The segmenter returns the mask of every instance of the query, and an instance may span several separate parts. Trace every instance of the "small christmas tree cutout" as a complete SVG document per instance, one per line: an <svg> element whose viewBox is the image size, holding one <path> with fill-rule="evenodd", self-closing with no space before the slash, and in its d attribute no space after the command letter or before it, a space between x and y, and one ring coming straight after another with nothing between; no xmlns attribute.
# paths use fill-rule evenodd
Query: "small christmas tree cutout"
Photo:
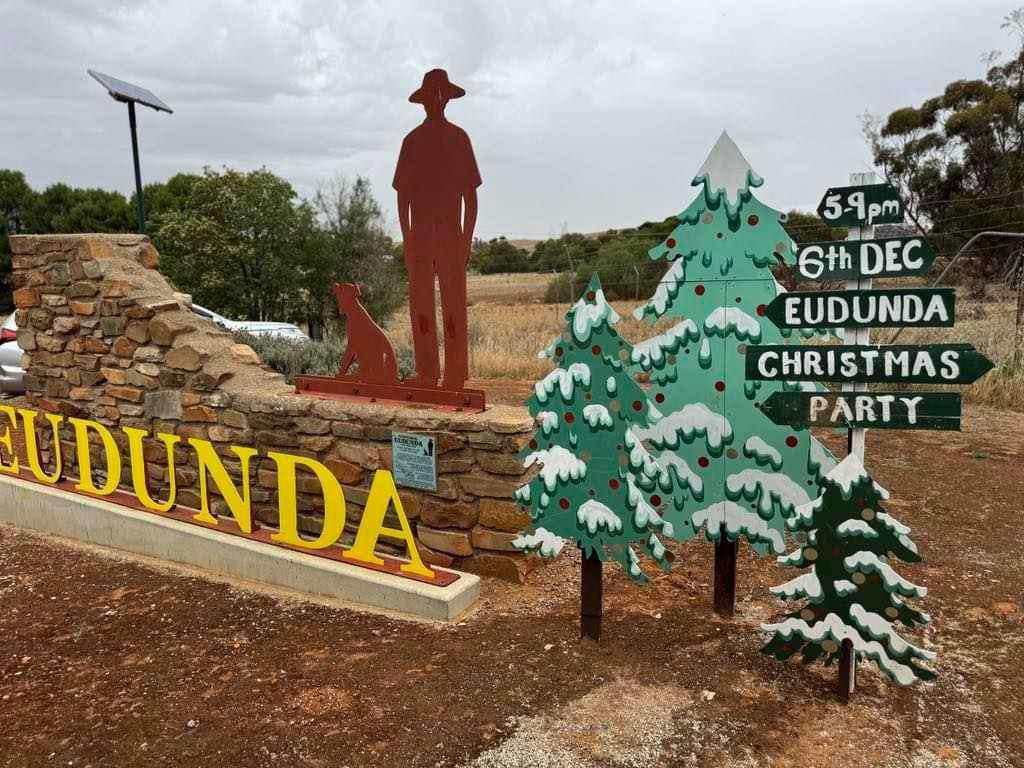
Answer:
<svg viewBox="0 0 1024 768"><path fill-rule="evenodd" d="M799 508L788 524L792 530L807 532L806 544L778 560L784 566L812 569L770 591L787 600L807 600L803 606L789 613L782 622L761 625L763 630L774 635L761 651L783 661L800 652L804 664L822 660L827 666L839 660L843 641L849 641L857 658L871 659L898 684L907 685L918 679L934 679L934 673L919 663L934 660L935 654L909 643L897 633L897 622L909 628L928 623L929 617L900 598L923 598L927 591L900 576L891 565L891 561L920 562L916 545L909 537L910 529L885 512L879 505L889 494L870 478L858 456L852 453L821 479L821 496Z"/></svg>
<svg viewBox="0 0 1024 768"><path fill-rule="evenodd" d="M664 470L636 437L635 429L647 427L660 416L626 369L633 349L613 328L620 318L607 302L596 274L582 298L566 313L567 329L546 352L558 367L536 384L527 406L539 425L534 437L523 451L524 467L539 467L536 477L516 491L516 500L532 514L533 525L512 542L518 549L556 558L567 540L576 544L586 557L616 560L637 583L647 581L636 550L642 551L666 571L670 567L659 534L672 536L672 528L657 511L672 491L672 475Z"/></svg>
<svg viewBox="0 0 1024 768"><path fill-rule="evenodd" d="M673 319L676 323L662 333L635 346L631 360L633 373L649 379L648 395L665 417L639 434L664 463L670 459L687 484L676 483L672 506L665 515L682 541L701 531L716 544L716 610L729 616L734 600L734 584L722 575L734 573L737 540L746 539L759 554L785 552L785 518L814 495L821 473L836 465L834 457L806 430L776 425L757 406L780 389L817 388L814 384L745 381L745 361L748 344L796 344L799 336L778 328L763 316L767 306L781 290L770 268L795 261L793 242L783 227L784 215L760 202L752 191L763 183L729 136L723 132L693 180L701 192L679 216L680 223L661 244L649 252L650 259L669 261L669 267L650 300L635 311L637 319Z"/></svg>

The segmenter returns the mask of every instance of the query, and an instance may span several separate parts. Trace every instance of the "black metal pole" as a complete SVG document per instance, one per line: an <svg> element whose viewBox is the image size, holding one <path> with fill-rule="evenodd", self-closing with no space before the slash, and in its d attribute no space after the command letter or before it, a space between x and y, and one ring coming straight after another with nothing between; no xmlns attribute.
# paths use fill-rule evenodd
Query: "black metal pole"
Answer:
<svg viewBox="0 0 1024 768"><path fill-rule="evenodd" d="M135 103L129 100L128 105L135 177L137 202L138 230L141 234L145 232L145 221L143 191L141 177L137 132L135 109Z"/></svg>
<svg viewBox="0 0 1024 768"><path fill-rule="evenodd" d="M600 639L602 613L603 586L602 579L602 562L596 553L583 555L582 562L581 585L581 637L596 641Z"/></svg>
<svg viewBox="0 0 1024 768"><path fill-rule="evenodd" d="M736 587L736 569L739 540L729 541L723 526L721 530L719 539L715 544L714 569L714 595L713 608L715 613L724 618L732 618L734 614Z"/></svg>

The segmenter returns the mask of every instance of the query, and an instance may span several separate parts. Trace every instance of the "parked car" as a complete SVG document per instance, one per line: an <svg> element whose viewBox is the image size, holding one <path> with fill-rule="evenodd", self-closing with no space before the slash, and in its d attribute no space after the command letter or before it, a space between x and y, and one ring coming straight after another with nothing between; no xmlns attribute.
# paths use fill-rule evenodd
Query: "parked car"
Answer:
<svg viewBox="0 0 1024 768"><path fill-rule="evenodd" d="M274 336L302 342L309 341L309 336L297 326L289 323L265 321L237 321L226 318L211 310L196 304L192 304L191 308L194 313L212 321L229 331L241 331L257 336Z"/></svg>
<svg viewBox="0 0 1024 768"><path fill-rule="evenodd" d="M21 394L25 391L23 378L24 374L21 363L23 352L17 342L17 327L14 312L5 321L0 329L0 392L7 394Z"/></svg>

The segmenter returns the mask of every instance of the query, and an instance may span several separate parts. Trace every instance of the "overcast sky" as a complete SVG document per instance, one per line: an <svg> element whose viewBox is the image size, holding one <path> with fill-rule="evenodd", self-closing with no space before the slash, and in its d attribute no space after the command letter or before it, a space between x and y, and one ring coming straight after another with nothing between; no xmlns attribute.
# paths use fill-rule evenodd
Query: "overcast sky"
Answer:
<svg viewBox="0 0 1024 768"><path fill-rule="evenodd" d="M127 115L85 72L88 66L150 88L174 108L174 115L140 111L140 139L145 182L204 167L267 168L289 179L301 194L309 195L320 180L339 175L368 175L392 225L395 207L390 182L402 136L422 119L422 109L406 101L427 69L443 66L468 95L448 107L448 117L470 132L483 178L477 235L532 237L627 226L677 213L693 198L689 182L722 129L727 129L766 183L759 197L776 208L814 207L826 186L845 183L850 172L871 168L858 117L866 111L883 114L934 95L951 79L982 75L981 53L1014 46L999 22L1015 4L986 0L816 1L557 2L345 2L341 0L0 0L0 167L21 169L36 189L57 181L131 191L133 184Z"/></svg>

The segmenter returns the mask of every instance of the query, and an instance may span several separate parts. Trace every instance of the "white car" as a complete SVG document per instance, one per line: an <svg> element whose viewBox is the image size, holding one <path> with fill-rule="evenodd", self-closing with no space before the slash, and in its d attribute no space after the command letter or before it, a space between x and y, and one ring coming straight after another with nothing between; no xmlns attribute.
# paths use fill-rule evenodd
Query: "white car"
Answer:
<svg viewBox="0 0 1024 768"><path fill-rule="evenodd" d="M11 394L23 394L25 390L23 381L24 373L21 363L23 352L17 342L17 327L13 311L0 328L0 392Z"/></svg>
<svg viewBox="0 0 1024 768"><path fill-rule="evenodd" d="M212 321L229 331L241 331L256 336L274 336L301 342L309 341L309 336L297 326L289 323L265 321L237 321L228 319L213 311L193 303L190 309L196 314Z"/></svg>

